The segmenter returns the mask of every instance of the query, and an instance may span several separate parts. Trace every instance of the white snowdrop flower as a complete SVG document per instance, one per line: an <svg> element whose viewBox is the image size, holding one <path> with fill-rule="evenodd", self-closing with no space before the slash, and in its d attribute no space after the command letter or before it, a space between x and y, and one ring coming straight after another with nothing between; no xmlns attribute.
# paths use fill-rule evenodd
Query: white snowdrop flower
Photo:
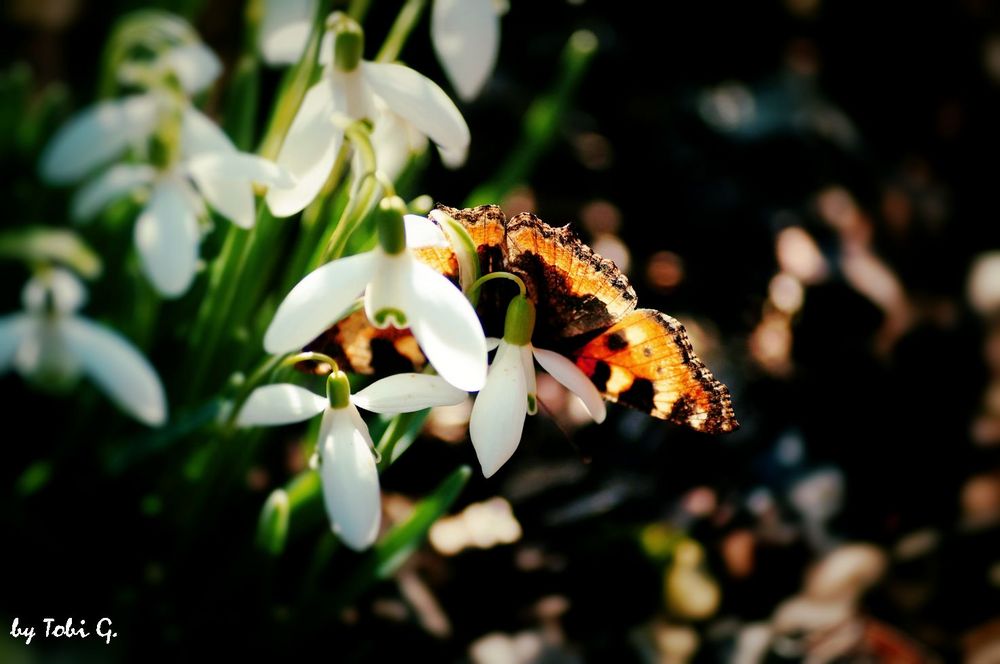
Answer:
<svg viewBox="0 0 1000 664"><path fill-rule="evenodd" d="M431 36L434 49L449 79L461 98L468 101L476 97L494 69L499 52L500 16L506 8L506 3L499 0L435 0L431 12ZM259 46L265 61L272 65L288 65L299 61L305 49L317 8L316 0L264 0Z"/></svg>
<svg viewBox="0 0 1000 664"><path fill-rule="evenodd" d="M79 112L57 131L44 150L40 162L40 176L51 184L71 184L79 181L99 167L121 156L130 148L140 154L146 151L148 142L161 123L164 114L172 112L181 103L186 114L202 114L187 102L185 95L195 94L208 87L221 73L221 62L204 44L182 44L166 51L149 63L128 63L119 74L119 79L147 88L146 92L128 95L119 99L102 101ZM175 77L180 90L170 90L168 80Z"/></svg>
<svg viewBox="0 0 1000 664"><path fill-rule="evenodd" d="M440 228L424 217L403 214L405 206L397 196L383 199L376 216L379 242L371 251L335 260L315 270L302 279L283 300L264 336L264 348L271 353L284 353L299 350L344 316L359 294L364 293L364 306L367 317L376 327L409 328L430 363L443 378L456 387L469 391L480 390L486 379L486 345L482 326L471 304L462 292L444 276L421 262L408 249L446 241Z"/></svg>
<svg viewBox="0 0 1000 664"><path fill-rule="evenodd" d="M450 385L438 376L411 373L394 375L376 382L355 394L351 394L346 375L338 370L328 378L326 398L293 384L276 384L255 388L236 417L239 426L279 425L303 421L323 413L317 446L317 454L326 508L334 531L351 549L364 550L374 543L378 533L381 517L379 482L373 443L367 427L358 411L358 407L377 413L394 413L411 412L431 407L457 404L466 398L466 393Z"/></svg>
<svg viewBox="0 0 1000 664"><path fill-rule="evenodd" d="M178 297L187 291L196 273L202 232L199 219L206 217L206 204L241 228L253 227L255 219L254 183L277 187L290 186L293 182L289 174L272 162L252 154L239 152L221 129L189 104L180 114L178 136L171 135L173 117L167 116L161 141L162 163L160 168L145 164L120 164L110 168L79 191L72 202L72 215L79 219L89 218L113 201L130 192L140 190L148 193L145 206L137 219L134 235L143 271L160 294L166 297Z"/></svg>
<svg viewBox="0 0 1000 664"><path fill-rule="evenodd" d="M455 165L464 161L470 140L469 130L460 112L445 92L431 80L404 65L361 61L363 37L359 26L343 14L334 14L328 22L333 27L326 34L320 49L320 61L324 68L320 80L308 90L283 142L276 161L297 180L294 188L269 190L266 200L275 217L290 216L304 209L318 194L331 172L344 138L344 127L352 121L366 119L372 121L377 131L386 112L393 113L414 131L434 142L448 165Z"/></svg>
<svg viewBox="0 0 1000 664"><path fill-rule="evenodd" d="M513 298L508 308L503 339L490 339L490 345L496 347L496 354L490 366L486 383L475 400L470 421L470 436L485 477L490 477L512 456L520 441L526 415L537 413L535 361L556 380L581 399L591 417L599 423L605 419L606 409L601 394L587 376L569 359L554 351L534 347L530 341L535 319L535 307L524 295Z"/></svg>
<svg viewBox="0 0 1000 664"><path fill-rule="evenodd" d="M476 98L495 67L499 50L500 26L500 9L497 0L434 0L431 16L431 35L434 49L449 79L461 98L466 101Z"/></svg>
<svg viewBox="0 0 1000 664"><path fill-rule="evenodd" d="M28 379L43 387L62 389L70 387L83 375L87 376L122 410L146 424L157 426L166 422L167 406L162 385L156 371L132 344L117 332L77 314L87 298L84 287L72 273L61 268L49 268L27 281L22 297L25 311L0 317L0 374L12 368Z"/></svg>

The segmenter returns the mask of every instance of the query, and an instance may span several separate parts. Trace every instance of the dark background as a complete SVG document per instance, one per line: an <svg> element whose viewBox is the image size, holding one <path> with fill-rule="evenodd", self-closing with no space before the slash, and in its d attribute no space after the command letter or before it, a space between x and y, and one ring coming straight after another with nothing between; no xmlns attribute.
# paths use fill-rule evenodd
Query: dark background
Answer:
<svg viewBox="0 0 1000 664"><path fill-rule="evenodd" d="M517 138L526 108L552 84L560 51L574 29L593 30L601 47L547 151L522 188L503 201L510 213L529 207L552 225L572 222L586 239L619 237L631 257L630 275L643 305L697 324L696 349L731 390L742 430L726 436L703 436L611 406L606 424L577 427L543 414L531 420L513 461L489 481L475 475L457 505L506 495L524 531L519 543L445 557L427 548L406 565L432 592L451 625L446 637L420 626L420 609L390 581L370 590L347 611L329 608L354 554L338 551L326 569L309 569L322 529L295 542L278 562L267 563L252 548L258 510L269 490L280 484L289 441L274 440L256 449L252 471L199 526L157 497L169 447L112 476L92 450L128 441L126 422L107 443L76 427L65 400L28 392L18 376L3 377L6 461L1 465L3 554L0 615L34 622L43 616L112 617L121 637L111 649L85 644L95 657L128 660L201 658L211 649L282 656L313 646L335 661L376 661L421 653L438 662L467 659L471 643L491 632L544 634L546 661L642 661L658 624L691 629L700 641L696 662L729 661L739 627L768 619L781 602L798 591L807 567L843 542L867 541L885 554L889 569L866 594L856 614L896 629L916 650L954 662L970 654L969 634L1000 632L1000 436L981 434L985 392L1000 370L984 349L999 337L997 320L971 310L965 289L972 258L1000 245L997 155L1000 151L1000 8L992 2L701 2L695 3L513 2L503 21L499 66L479 100L462 107L474 137L468 165L452 173L431 160L417 192L454 206L494 173ZM5 2L1 64L28 63L36 95L50 82L64 82L72 109L92 101L103 41L114 18L136 3L66 2L73 10L60 25L35 17L40 7L61 3ZM664 598L663 579L674 563L651 554L641 535L654 525L699 541L722 598L711 619L690 619ZM58 223L65 215L65 192L46 192L34 176L36 149L7 142L2 166L7 224ZM776 315L768 285L780 268L775 239L790 226L808 232L829 266L826 277L804 286L804 303L794 312ZM459 462L474 463L472 448L426 437L383 477L386 492L421 496ZM903 326L840 268L848 245L876 258L902 286L907 316ZM821 546L811 541L789 491L820 469L841 478L843 499L823 499L832 511ZM182 7L210 45L231 65L241 42L240 2L205 2ZM445 79L430 49L425 18L401 54L407 63L442 83ZM781 368L760 360L754 341L766 319L788 334ZM371 56L395 14L396 3L375 2L366 25ZM750 537L750 572L737 571L728 551L735 533ZM58 461L40 489L25 491L25 470L48 457ZM3 266L5 312L17 308L21 268ZM901 555L899 544L914 533L931 533L933 544L914 556ZM28 657L59 656L68 645L42 640ZM672 280L649 276L651 258L675 267ZM848 207L853 227L838 227L830 211L837 202ZM772 497L774 514L764 517L752 507L762 494ZM113 418L110 408L87 392L83 402ZM708 495L709 510L692 509L692 499ZM837 661L884 661L854 653ZM263 99L279 78L268 72ZM9 638L0 651L15 656Z"/></svg>

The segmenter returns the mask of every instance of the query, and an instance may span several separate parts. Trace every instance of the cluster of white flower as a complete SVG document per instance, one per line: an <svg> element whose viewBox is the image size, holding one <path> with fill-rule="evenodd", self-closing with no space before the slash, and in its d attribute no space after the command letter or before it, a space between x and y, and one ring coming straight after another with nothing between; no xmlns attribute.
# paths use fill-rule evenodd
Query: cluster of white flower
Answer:
<svg viewBox="0 0 1000 664"><path fill-rule="evenodd" d="M448 242L441 228L429 218L401 214L401 201L384 200L377 218L379 243L372 251L329 262L303 278L282 301L267 331L264 346L271 353L296 352L346 315L359 295L363 295L366 318L378 327L409 328L437 375L400 374L379 380L352 397L345 379L337 378L340 391L329 390L329 401L290 385L257 387L240 411L239 422L244 425L279 424L306 419L327 408L318 446L325 496L334 527L348 545L359 550L374 543L380 518L378 479L371 453L359 456L360 441L372 442L368 430L351 404L380 413L405 413L436 405L453 405L467 399L466 392L478 392L470 423L470 436L485 476L491 476L511 457L519 444L526 415L537 413L534 360L580 399L596 422L605 419L605 404L594 384L571 360L555 352L531 346L535 306L523 295L516 296L509 305L503 339L487 339L469 299L453 282L416 259L412 251ZM488 352L497 351L488 369ZM352 417L329 415L342 411Z"/></svg>
<svg viewBox="0 0 1000 664"><path fill-rule="evenodd" d="M135 224L134 240L143 272L160 295L177 298L189 290L198 270L201 239L209 225L209 208L246 230L256 223L254 184L268 188L264 199L274 217L287 217L302 211L320 195L344 149L348 129L359 119L368 123L379 178L391 182L415 152L434 142L445 165L461 165L469 148L470 132L458 108L436 83L402 64L362 60L363 34L357 22L337 12L327 18L318 54L319 78L305 93L273 162L238 150L224 132L192 103L191 97L211 85L223 68L214 54L195 40L182 40L159 49L153 58L124 62L118 73L122 83L140 92L101 102L81 112L57 132L41 158L41 176L50 184L70 184L90 179L74 196L71 213L80 221L94 217L116 199L133 194L145 202ZM380 524L380 495L374 445L358 408L378 413L401 413L460 403L478 391L469 431L485 475L493 475L518 446L526 415L537 412L534 361L581 398L596 421L604 419L604 402L588 378L567 357L531 346L535 306L522 294L511 301L503 339L487 339L469 296L477 274L469 274L470 257L459 248L462 288L415 258L413 249L450 246L457 223L446 234L435 220L409 214L404 203L389 190L372 214L379 243L369 251L333 260L308 274L283 298L264 336L264 347L271 354L294 353L346 315L361 295L366 316L377 327L409 328L434 373L392 375L352 395L345 373L333 366L325 397L288 383L259 386L246 397L234 419L241 427L299 422L324 413L316 452L328 511L335 530L349 546L360 550L374 543ZM25 312L0 319L0 371L13 367L32 380L65 382L85 372L125 410L147 424L158 425L166 420L166 402L158 376L145 359L121 336L76 314L84 299L84 288L70 272L49 266L36 274L24 289ZM467 100L478 94L493 68L499 44L499 12L494 0L434 0L431 21L433 43L456 92ZM266 2L259 48L272 65L301 60L317 11L315 0ZM355 184L366 175L356 158L352 165Z"/></svg>
<svg viewBox="0 0 1000 664"><path fill-rule="evenodd" d="M206 204L242 228L252 228L256 216L253 183L289 187L294 183L289 173L264 158L238 151L223 131L189 101L189 97L208 87L222 71L217 57L201 43L188 43L169 48L149 62L130 63L121 73L146 91L119 99L101 102L81 112L58 131L41 157L41 177L52 184L71 184L90 176L95 170L118 158L127 158L96 176L77 192L72 204L73 216L81 221L91 218L116 199L133 192L140 192L147 201L135 224L134 238L144 272L161 296L177 297L186 293L197 271L201 238L208 223Z"/></svg>

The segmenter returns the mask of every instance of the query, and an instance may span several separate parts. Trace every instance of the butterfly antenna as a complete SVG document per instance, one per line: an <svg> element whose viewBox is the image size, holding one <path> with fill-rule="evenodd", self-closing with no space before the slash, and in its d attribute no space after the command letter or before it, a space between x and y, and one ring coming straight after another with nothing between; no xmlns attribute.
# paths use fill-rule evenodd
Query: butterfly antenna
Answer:
<svg viewBox="0 0 1000 664"><path fill-rule="evenodd" d="M591 463L591 456L586 453L574 440L570 434L560 423L558 419L554 416L553 412L545 403L541 398L536 395L536 400L540 410L543 411L550 421L554 424L570 447L577 453L583 463Z"/></svg>

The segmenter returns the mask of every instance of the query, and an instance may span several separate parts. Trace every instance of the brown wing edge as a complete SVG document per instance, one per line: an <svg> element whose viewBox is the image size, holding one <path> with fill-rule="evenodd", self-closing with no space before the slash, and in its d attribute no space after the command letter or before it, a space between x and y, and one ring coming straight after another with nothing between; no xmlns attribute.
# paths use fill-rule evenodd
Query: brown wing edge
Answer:
<svg viewBox="0 0 1000 664"><path fill-rule="evenodd" d="M680 322L661 312L657 312L661 321L665 321L675 334L673 338L681 349L685 365L690 368L694 377L703 388L708 398L708 408L703 408L699 411L691 406L691 402L682 396L674 405L666 419L676 424L690 426L696 430L707 433L727 433L739 429L740 424L735 415L731 394L727 386L717 379L708 367L696 354L686 330ZM692 417L698 418L702 426L697 426L691 422ZM704 420L699 419L704 413Z"/></svg>
<svg viewBox="0 0 1000 664"><path fill-rule="evenodd" d="M708 433L724 433L739 429L728 388L716 378L695 352L686 331L680 322L661 312L649 309L640 309L631 313L627 318L587 341L572 354L577 364L590 378L607 400L640 410L660 419Z"/></svg>

